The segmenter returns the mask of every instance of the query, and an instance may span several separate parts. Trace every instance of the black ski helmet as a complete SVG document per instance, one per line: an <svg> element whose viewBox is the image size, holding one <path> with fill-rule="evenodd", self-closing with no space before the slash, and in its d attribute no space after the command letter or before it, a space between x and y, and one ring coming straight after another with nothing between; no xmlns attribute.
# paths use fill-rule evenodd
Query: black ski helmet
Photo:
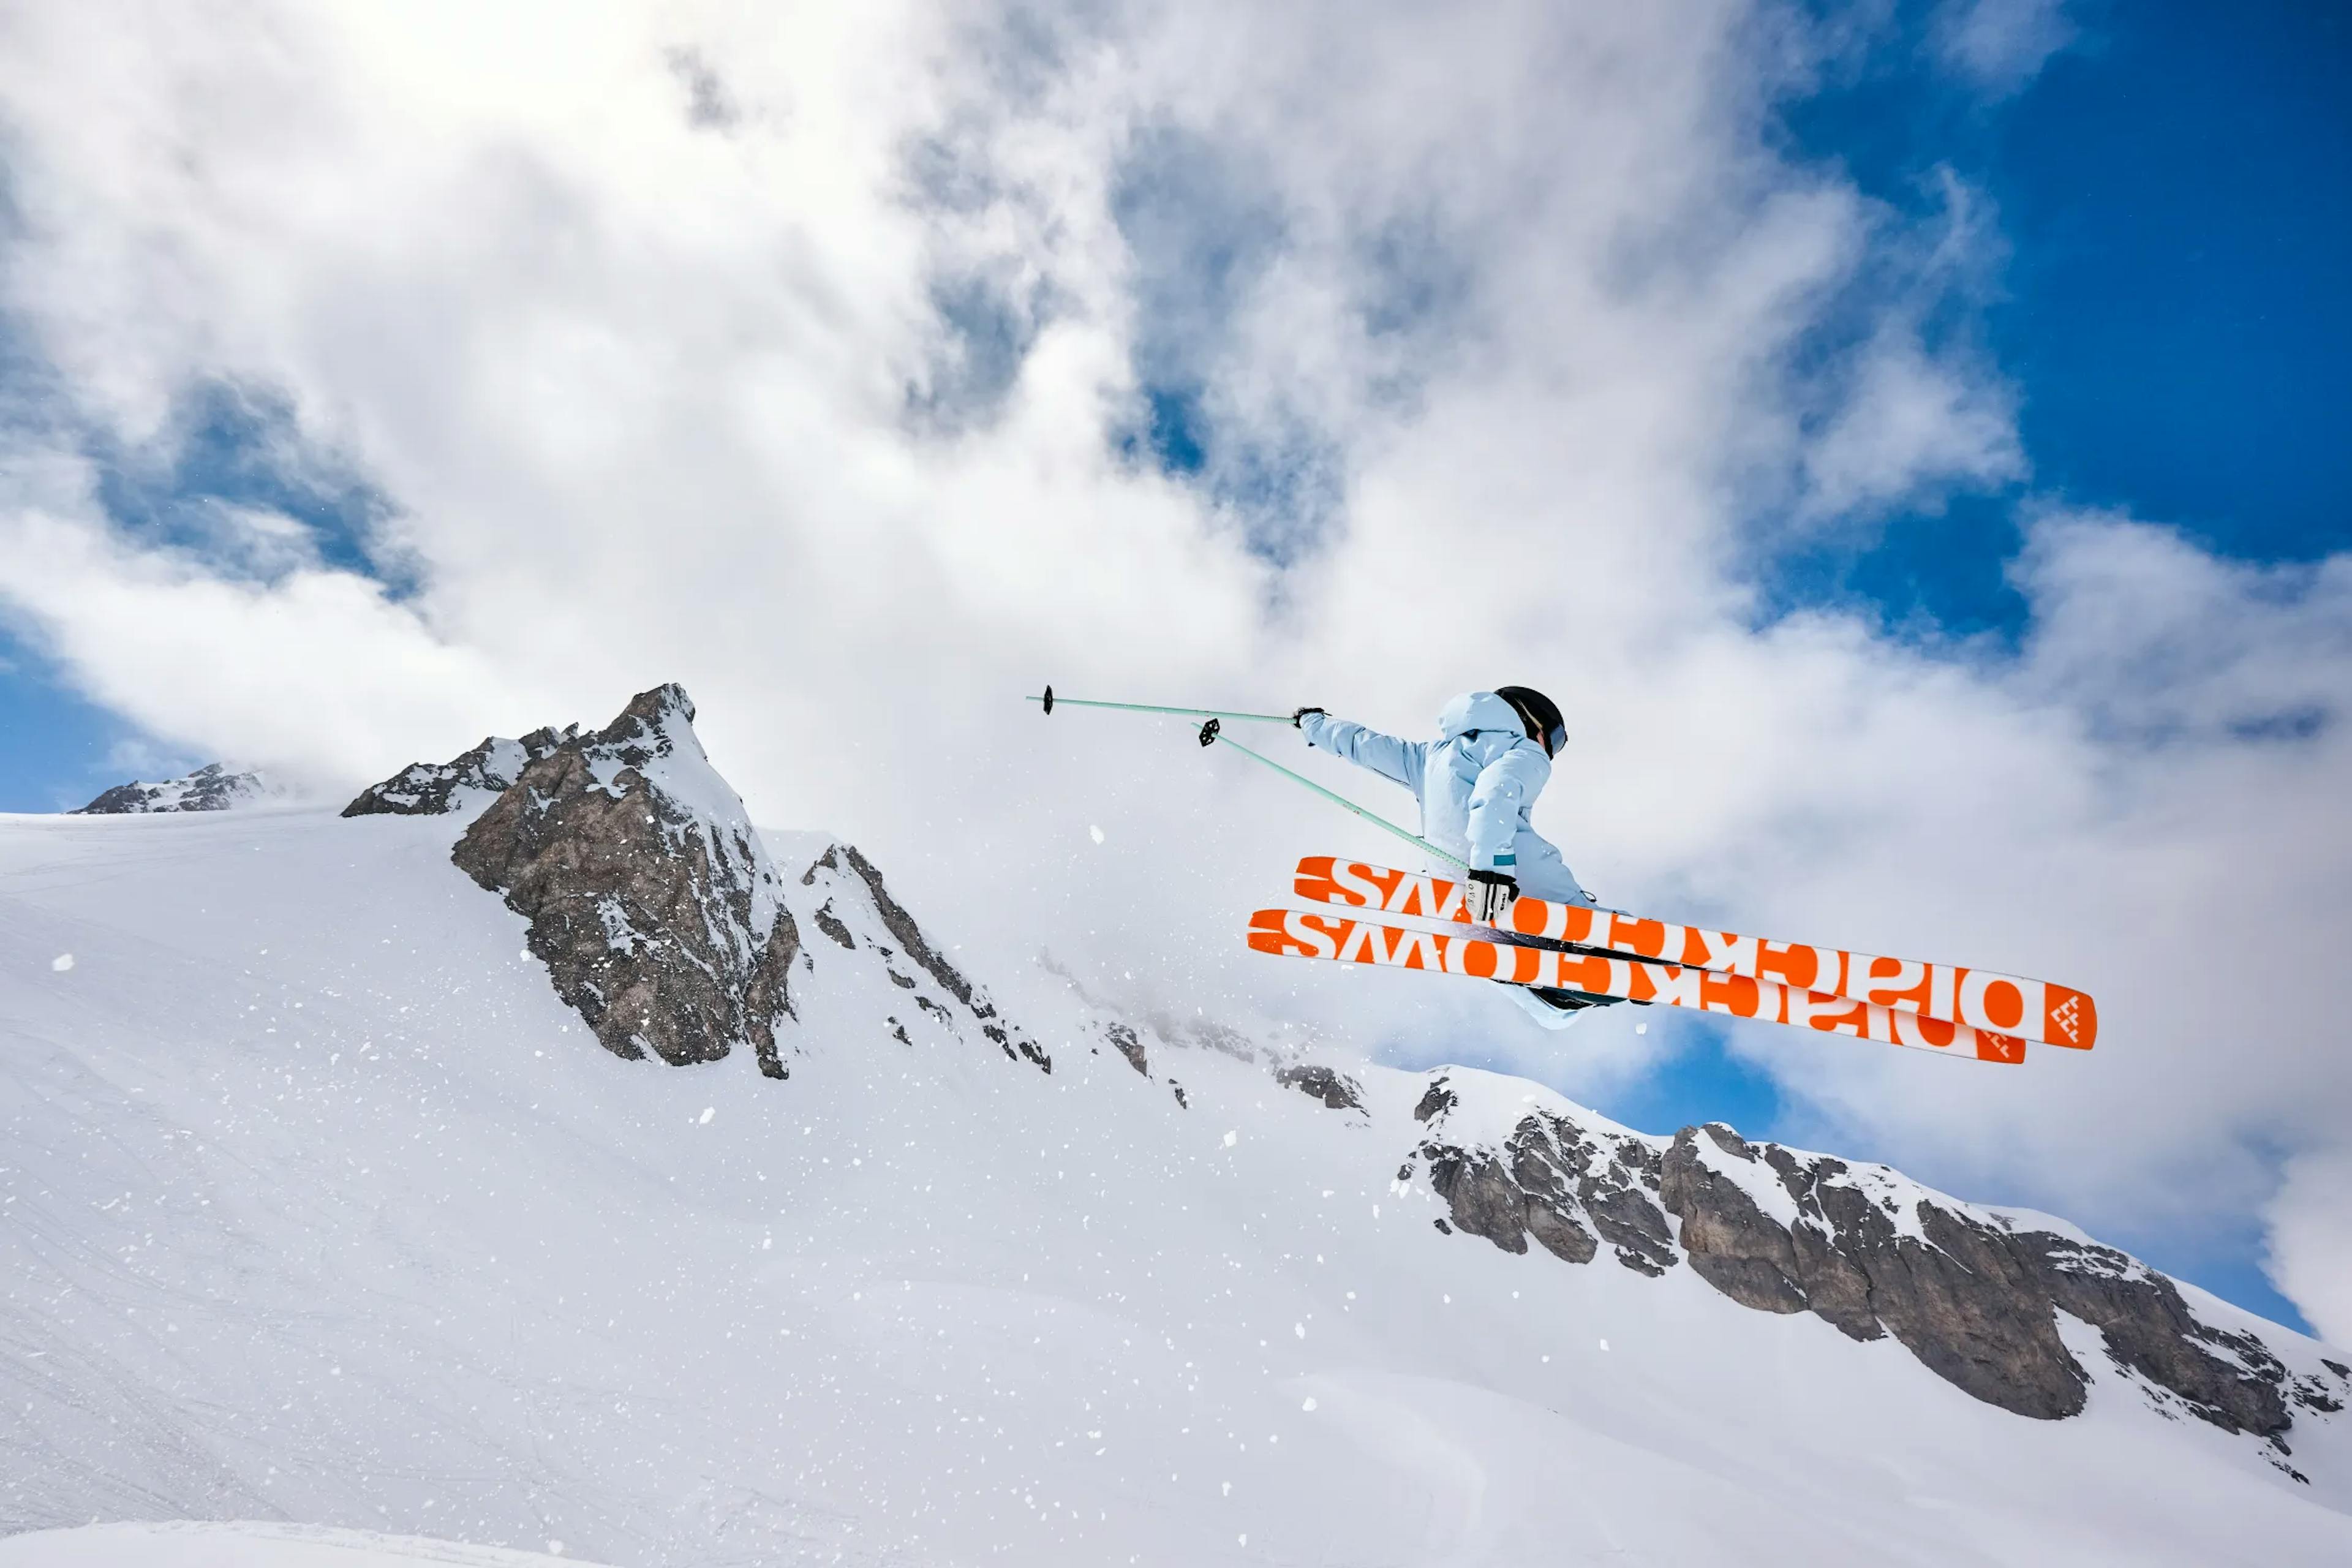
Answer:
<svg viewBox="0 0 2352 1568"><path fill-rule="evenodd" d="M1531 688L1517 686L1496 688L1495 694L1509 703L1521 719L1529 737L1543 745L1549 756L1557 756L1564 747L1567 738L1563 717L1558 707L1546 696Z"/></svg>

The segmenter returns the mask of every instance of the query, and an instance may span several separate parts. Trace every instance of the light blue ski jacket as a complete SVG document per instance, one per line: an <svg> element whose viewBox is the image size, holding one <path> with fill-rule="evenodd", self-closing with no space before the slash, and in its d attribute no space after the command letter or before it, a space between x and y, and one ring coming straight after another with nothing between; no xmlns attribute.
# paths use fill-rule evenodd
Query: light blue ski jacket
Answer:
<svg viewBox="0 0 2352 1568"><path fill-rule="evenodd" d="M1299 725L1309 745L1333 753L1412 790L1422 805L1421 836L1478 868L1514 874L1523 894L1561 901L1591 902L1556 847L1531 829L1529 813L1550 774L1551 764L1540 743L1528 737L1516 710L1492 692L1470 692L1448 701L1439 718L1439 739L1433 742L1406 742L1328 715L1308 713Z"/></svg>

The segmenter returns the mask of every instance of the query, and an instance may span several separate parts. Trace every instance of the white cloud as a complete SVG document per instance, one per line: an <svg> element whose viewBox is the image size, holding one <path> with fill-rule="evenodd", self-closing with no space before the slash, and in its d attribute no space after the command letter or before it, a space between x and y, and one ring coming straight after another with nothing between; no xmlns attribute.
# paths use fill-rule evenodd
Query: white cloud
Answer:
<svg viewBox="0 0 2352 1568"><path fill-rule="evenodd" d="M1989 93L2002 97L2022 89L2053 57L2074 40L2078 30L2066 14L2066 0L1945 0L1932 26L1933 45L1945 63Z"/></svg>
<svg viewBox="0 0 2352 1568"><path fill-rule="evenodd" d="M2025 463L2016 432L2011 400L1997 380L1959 363L1934 359L1908 324L1889 322L1863 351L1845 405L1807 452L1808 510L1823 515L1846 515L1940 494L1953 485L1984 488L2023 477Z"/></svg>
<svg viewBox="0 0 2352 1568"><path fill-rule="evenodd" d="M1607 899L1759 930L2040 973L2094 989L2109 1018L2101 1052L1973 1073L1828 1040L1738 1035L1825 1125L1947 1185L2124 1224L2242 1219L2269 1196L2263 1147L2315 1145L2351 1105L2313 933L2345 930L2344 745L2346 566L2258 571L2131 520L2050 512L2016 570L2036 620L2021 653L1906 643L1834 614L1757 625L1758 512L1866 513L2021 473L2009 387L1919 324L1969 300L1997 237L1966 210L1914 227L1772 149L1762 118L1803 37L1784 14L1696 0L1646 7L1130 5L1003 25L967 6L560 8L257 5L227 17L157 5L132 25L57 5L18 16L0 76L24 236L5 257L5 306L75 401L56 426L160 442L191 386L266 387L393 505L372 544L414 565L412 595L282 551L275 524L234 534L268 574L156 548L103 518L87 469L53 437L21 437L0 519L0 603L101 700L173 742L358 782L542 721L605 719L634 689L683 679L714 756L766 821L846 831L1000 970L1046 946L1092 986L1223 1013L1323 1021L1401 1053L1487 1051L1578 1090L1641 1070L1659 1039L1592 1025L1560 1056L1477 986L1274 964L1241 952L1240 922L1310 849L1390 856L1387 841L1171 725L1023 705L1046 679L1065 693L1279 709L1307 700L1418 731L1454 690L1517 679L1553 690L1579 737L1538 816ZM1119 451L1144 414L1137 363L1197 383L1214 488L1174 482Z"/></svg>
<svg viewBox="0 0 2352 1568"><path fill-rule="evenodd" d="M392 743L429 753L447 752L445 737L457 729L507 728L553 699L515 683L470 650L445 644L415 613L390 601L380 585L354 574L305 566L286 570L267 583L216 574L192 558L131 548L90 523L27 510L0 521L0 596L31 607L56 656L99 701L184 749L286 767L294 776L348 780L349 760Z"/></svg>
<svg viewBox="0 0 2352 1568"><path fill-rule="evenodd" d="M179 776L204 764L167 750L142 737L121 738L109 746L104 764L108 772L122 779L153 783Z"/></svg>
<svg viewBox="0 0 2352 1568"><path fill-rule="evenodd" d="M2339 1346L2352 1345L2352 1205L2345 1201L2352 1187L2352 1150L2338 1148L2290 1160L2280 1193L2269 1207L2270 1246L2268 1271L2276 1286L2297 1303L2320 1336Z"/></svg>

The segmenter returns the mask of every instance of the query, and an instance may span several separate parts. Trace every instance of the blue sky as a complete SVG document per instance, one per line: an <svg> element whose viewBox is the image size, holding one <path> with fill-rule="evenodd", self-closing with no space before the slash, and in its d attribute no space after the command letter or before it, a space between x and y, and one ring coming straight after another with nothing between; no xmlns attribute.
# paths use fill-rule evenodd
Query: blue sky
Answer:
<svg viewBox="0 0 2352 1568"><path fill-rule="evenodd" d="M2253 560L2308 559L2352 542L2352 458L2343 439L2345 366L2351 365L2352 121L2340 101L2352 44L2340 7L2145 4L2074 8L2078 37L2011 97L1994 100L1933 64L1924 15L1901 24L1907 34L1784 110L1784 135L1804 157L1844 166L1871 196L1910 213L1932 209L1942 166L1990 198L2009 251L1992 298L1966 324L2017 389L2031 479L1995 492L1951 497L1934 516L1853 521L1769 568L1771 605L1863 605L1891 626L2014 638L2025 606L2004 575L2020 539L2018 508L2031 498L2117 508L2189 529L2215 549ZM294 486L253 453L270 445L275 411L229 400L189 411L199 438L168 474L114 473L105 499L118 523L151 538L174 538L204 498L278 508L304 520L329 563L366 565L356 543L376 502L362 485L327 474ZM0 629L0 810L47 811L84 800L119 779L136 729L78 696L25 637ZM1758 1135L1801 1131L1773 1084L1706 1037L1599 1109L1646 1129L1722 1117ZM1216 451L1190 342L1146 341L1147 419L1127 439L1172 473L1252 483L1257 454ZM2257 1268L2258 1234L2251 1218L2242 1233L2188 1247L2173 1237L2116 1235L2147 1257L2267 1313L2298 1321ZM1315 461L1291 462L1281 508L1304 514L1321 502ZM1231 304L1214 291L1160 302L1151 318L1163 323ZM1282 531L1252 540L1263 559L1286 564L1297 540ZM996 331L1010 345L1032 342L1038 323L1011 315ZM992 363L971 367L988 389L1012 379ZM1193 205L1216 200L1217 182L1202 174ZM26 388L0 385L0 407L16 404ZM527 722L593 716L531 712Z"/></svg>
<svg viewBox="0 0 2352 1568"><path fill-rule="evenodd" d="M1788 133L1812 155L1840 160L1871 195L1902 207L1919 205L1929 172L1945 163L1990 195L2013 252L1985 319L1998 363L2022 390L2021 427L2037 491L2184 526L2223 552L2255 559L2309 559L2352 542L2352 439L2347 439L2346 375L2352 352L2352 121L2344 84L2352 67L2352 12L2335 6L2272 2L2224 8L2184 0L2155 0L2088 12L2079 37L2012 100L1990 105L1918 56L1881 51L1865 76L1790 107ZM2010 495L1960 499L1941 529L1889 529L1886 549L1849 542L1798 563L1792 598L1843 591L1877 602L1895 618L1918 609L1951 630L2015 632L2024 607L2001 574L2017 541Z"/></svg>

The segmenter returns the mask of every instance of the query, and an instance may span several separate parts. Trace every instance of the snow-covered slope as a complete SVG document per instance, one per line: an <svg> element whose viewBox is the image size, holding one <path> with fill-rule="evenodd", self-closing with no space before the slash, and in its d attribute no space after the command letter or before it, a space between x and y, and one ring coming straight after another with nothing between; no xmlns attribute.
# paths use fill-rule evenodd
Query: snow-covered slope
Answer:
<svg viewBox="0 0 2352 1568"><path fill-rule="evenodd" d="M1206 1050L1016 975L992 997L956 965L952 932L919 930L866 858L820 835L763 834L780 911L799 933L774 1079L751 1049L680 1066L616 1056L559 996L525 918L450 861L465 817L279 813L0 820L0 1532L121 1520L270 1520L511 1547L616 1563L2339 1563L2352 1560L2352 1455L2322 1347L2189 1291L2198 1324L2252 1335L2304 1400L2281 1447L2197 1417L2065 1310L2051 1321L2087 1383L2080 1415L2033 1420L1972 1395L1915 1353L1895 1308L1884 1337L1862 1338L1819 1246L1779 1273L1795 1302L1740 1304L1813 1205L1858 1269L1917 1262L1839 1206L1847 1186L1921 1222L1900 1177L1789 1155L1794 1177L1727 1133L1643 1139L1521 1080L1356 1067L1281 1081L1242 1041ZM1665 1203L1670 1166L1706 1197Z"/></svg>
<svg viewBox="0 0 2352 1568"><path fill-rule="evenodd" d="M411 1568L419 1563L454 1564L464 1568L594 1568L558 1555L512 1551L374 1532L274 1524L178 1521L167 1523L117 1523L22 1534L0 1541L0 1568Z"/></svg>

